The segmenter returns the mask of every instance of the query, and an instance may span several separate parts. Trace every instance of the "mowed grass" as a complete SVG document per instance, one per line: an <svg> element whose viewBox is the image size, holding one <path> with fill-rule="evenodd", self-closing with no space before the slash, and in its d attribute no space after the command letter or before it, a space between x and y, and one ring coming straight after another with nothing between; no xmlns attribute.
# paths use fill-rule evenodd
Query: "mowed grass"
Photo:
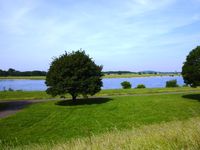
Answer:
<svg viewBox="0 0 200 150"><path fill-rule="evenodd" d="M68 141L62 141L58 143L34 144L23 146L14 147L17 150L50 150L48 149L55 150L84 150L88 149L97 150L146 150L154 149L159 150L200 150L200 118L190 118L192 119L181 121L175 121L164 123L156 124L145 126L139 128L135 128L123 131L116 130L112 132L108 132L100 135L93 135L89 137L83 138L79 138Z"/></svg>
<svg viewBox="0 0 200 150"><path fill-rule="evenodd" d="M109 96L125 95L146 94L154 94L161 93L186 92L199 92L200 90L200 86L199 88L183 87L179 87L177 88L155 88L137 89L117 89L103 90L95 95L94 96L94 97ZM0 91L0 101L3 100L25 100L42 99L48 99L53 98L44 91ZM65 94L66 98L70 98L72 97L68 94ZM58 98L60 97L55 97Z"/></svg>
<svg viewBox="0 0 200 150"><path fill-rule="evenodd" d="M48 99L53 97L49 95L44 91L0 91L0 101L3 100L26 100L41 99Z"/></svg>
<svg viewBox="0 0 200 150"><path fill-rule="evenodd" d="M28 144L39 144L56 143L77 138L90 137L93 135L97 135L118 130L116 131L121 131L147 125L172 121L185 120L192 117L196 117L200 116L200 93L195 93L191 94L175 94L159 95L115 97L109 98L96 98L85 100L79 100L77 104L73 105L70 101L50 101L32 105L12 116L0 120L0 139L2 148L9 146L22 146Z"/></svg>
<svg viewBox="0 0 200 150"><path fill-rule="evenodd" d="M162 93L166 94L169 93L186 92L198 92L200 91L200 87L196 88L186 87L178 87L174 88L152 88L136 89L115 89L103 90L95 95L98 96L109 96L126 95L135 95L152 94L158 94Z"/></svg>

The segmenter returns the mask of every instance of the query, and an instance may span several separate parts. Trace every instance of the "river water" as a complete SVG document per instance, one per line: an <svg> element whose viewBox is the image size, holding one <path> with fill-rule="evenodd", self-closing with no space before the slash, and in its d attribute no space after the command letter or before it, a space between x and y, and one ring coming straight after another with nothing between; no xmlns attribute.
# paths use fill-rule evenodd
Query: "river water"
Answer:
<svg viewBox="0 0 200 150"><path fill-rule="evenodd" d="M103 79L103 85L102 89L120 89L121 87L121 82L125 81L129 81L132 85L132 88L134 88L139 84L143 84L148 88L161 88L165 87L166 83L166 81L173 80L177 80L178 85L182 86L184 83L183 78L180 76L173 76L175 77L169 76L160 76L156 77L146 77L128 78L115 78ZM0 91L9 89L10 88L14 90L33 91L43 91L47 89L46 85L44 80L22 80L18 79L12 80L7 79L3 79L1 80L0 81Z"/></svg>

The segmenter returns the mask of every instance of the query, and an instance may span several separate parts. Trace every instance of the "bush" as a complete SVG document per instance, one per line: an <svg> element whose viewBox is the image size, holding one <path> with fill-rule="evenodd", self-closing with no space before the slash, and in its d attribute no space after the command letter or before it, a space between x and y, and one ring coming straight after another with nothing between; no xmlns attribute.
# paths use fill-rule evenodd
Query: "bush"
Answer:
<svg viewBox="0 0 200 150"><path fill-rule="evenodd" d="M11 91L15 91L11 88L9 88L8 91L13 92Z"/></svg>
<svg viewBox="0 0 200 150"><path fill-rule="evenodd" d="M132 87L131 83L127 81L123 81L121 84L122 88L125 89L130 89Z"/></svg>
<svg viewBox="0 0 200 150"><path fill-rule="evenodd" d="M136 88L145 88L147 87L143 84L138 84Z"/></svg>
<svg viewBox="0 0 200 150"><path fill-rule="evenodd" d="M166 82L166 87L178 87L177 82L177 80L171 80Z"/></svg>

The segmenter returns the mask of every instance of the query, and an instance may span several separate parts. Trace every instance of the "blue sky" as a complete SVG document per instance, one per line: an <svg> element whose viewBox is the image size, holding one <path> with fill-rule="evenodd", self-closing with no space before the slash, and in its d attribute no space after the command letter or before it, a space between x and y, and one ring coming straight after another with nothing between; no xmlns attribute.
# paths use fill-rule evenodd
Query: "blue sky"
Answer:
<svg viewBox="0 0 200 150"><path fill-rule="evenodd" d="M168 71L181 71L181 68L187 54L200 43L200 0L0 0L0 69L14 68L21 71L28 70L47 70L51 61L54 56L58 56L66 51L77 50L81 48L94 59L97 64L104 66L104 70L121 70L140 71L145 70Z"/></svg>

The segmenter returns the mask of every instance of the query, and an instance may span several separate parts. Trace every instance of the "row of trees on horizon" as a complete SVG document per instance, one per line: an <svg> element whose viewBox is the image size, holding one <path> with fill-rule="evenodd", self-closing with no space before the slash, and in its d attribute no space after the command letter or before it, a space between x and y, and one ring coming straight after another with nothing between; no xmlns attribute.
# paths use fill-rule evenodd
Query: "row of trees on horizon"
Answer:
<svg viewBox="0 0 200 150"><path fill-rule="evenodd" d="M19 71L18 71L12 68L8 69L7 71L3 70L0 69L0 76L46 76L47 72L43 71L33 70L35 71L21 71L23 72Z"/></svg>
<svg viewBox="0 0 200 150"><path fill-rule="evenodd" d="M9 68L7 71L5 70L0 69L0 76L4 77L7 76L46 76L47 72L45 71L33 70L35 71L19 71L12 68ZM104 71L103 74L108 74L106 75L115 74L119 75L124 74L140 74L138 75L143 74L180 74L180 72L164 72L148 71L133 72L131 71Z"/></svg>

